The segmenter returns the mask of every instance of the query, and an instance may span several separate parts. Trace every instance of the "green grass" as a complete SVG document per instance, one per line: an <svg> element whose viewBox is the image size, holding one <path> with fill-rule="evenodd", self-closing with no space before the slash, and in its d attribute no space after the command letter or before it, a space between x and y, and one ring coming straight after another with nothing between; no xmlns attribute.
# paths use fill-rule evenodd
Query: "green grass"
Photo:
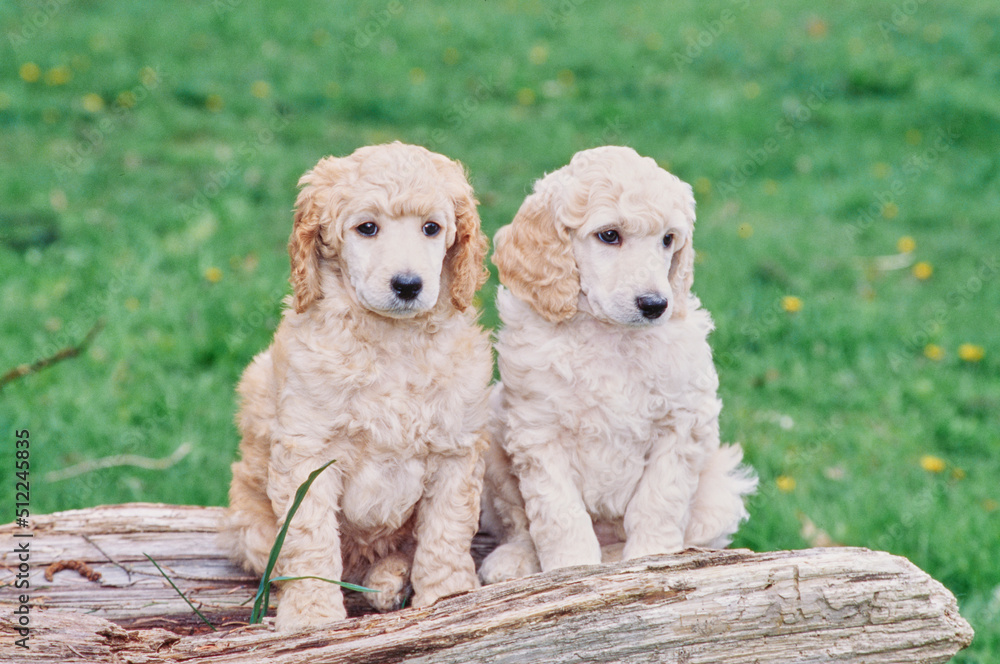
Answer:
<svg viewBox="0 0 1000 664"><path fill-rule="evenodd" d="M467 164L489 234L509 221L535 178L566 163L575 151L607 142L630 144L695 185L699 202L697 291L715 318L725 438L742 442L763 483L737 544L763 550L806 546L800 519L806 517L840 543L884 549L908 557L954 591L978 639L956 662L1000 660L1000 488L1000 290L999 143L1000 7L990 0L901 3L879 0L832 9L790 0L779 10L741 1L608 3L574 2L434 3L313 3L267 8L235 0L221 3L61 3L3 2L0 14L0 303L0 372L78 342L100 317L108 324L84 354L8 385L0 395L0 431L30 430L33 512L136 500L223 505L236 446L234 386L243 368L270 340L287 287L287 242L297 177L325 154L346 154L361 145L397 139L424 144ZM44 474L89 459L127 453L163 458L185 441L194 451L167 471L112 468L49 484ZM912 259L932 265L930 279L916 279L910 268L878 270L874 257L895 255L902 236L916 240ZM958 348L967 342L985 349L979 362L960 360ZM483 293L484 323L493 327L492 284ZM790 315L780 305L788 294L802 298L803 310ZM924 454L945 460L941 473L922 469ZM944 350L941 360L924 356L929 342Z"/></svg>

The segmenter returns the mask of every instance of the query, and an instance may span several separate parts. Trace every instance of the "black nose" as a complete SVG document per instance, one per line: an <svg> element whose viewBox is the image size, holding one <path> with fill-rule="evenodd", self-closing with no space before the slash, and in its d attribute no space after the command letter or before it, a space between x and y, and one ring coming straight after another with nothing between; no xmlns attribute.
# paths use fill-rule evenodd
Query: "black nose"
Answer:
<svg viewBox="0 0 1000 664"><path fill-rule="evenodd" d="M645 319L654 320L658 318L663 314L669 304L666 299L658 295L643 295L636 298L636 304Z"/></svg>
<svg viewBox="0 0 1000 664"><path fill-rule="evenodd" d="M393 290L400 299L406 301L415 299L421 291L422 287L422 280L418 275L404 274L395 275L391 280L390 284Z"/></svg>

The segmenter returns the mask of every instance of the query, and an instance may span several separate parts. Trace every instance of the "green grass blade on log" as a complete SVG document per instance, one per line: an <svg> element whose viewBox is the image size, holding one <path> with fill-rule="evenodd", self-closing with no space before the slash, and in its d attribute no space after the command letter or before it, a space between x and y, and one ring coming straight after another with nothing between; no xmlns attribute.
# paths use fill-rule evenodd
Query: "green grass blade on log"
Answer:
<svg viewBox="0 0 1000 664"><path fill-rule="evenodd" d="M218 631L214 626L185 595L177 586L167 574L149 554L143 552L143 554L156 568L180 596L186 602L202 621L214 631Z"/></svg>
<svg viewBox="0 0 1000 664"><path fill-rule="evenodd" d="M298 488L283 525L279 532L271 549L270 556L259 586L249 624L255 624L261 622L269 603L271 577L285 539L291 521L314 480L336 460L332 460L310 473L307 478Z"/></svg>

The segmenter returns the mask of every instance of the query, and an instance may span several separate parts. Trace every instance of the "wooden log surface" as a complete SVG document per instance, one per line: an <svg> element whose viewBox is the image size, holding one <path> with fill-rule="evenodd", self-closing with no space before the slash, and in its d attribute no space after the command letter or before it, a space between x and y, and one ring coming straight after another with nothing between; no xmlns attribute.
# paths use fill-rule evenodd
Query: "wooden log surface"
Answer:
<svg viewBox="0 0 1000 664"><path fill-rule="evenodd" d="M864 549L841 548L755 553L743 550L701 551L544 573L443 600L431 607L364 616L363 602L349 598L352 617L323 629L286 634L275 633L270 625L246 626L257 580L226 561L215 532L222 509L131 503L34 517L30 532L12 525L0 526L4 550L0 572L0 661L27 662L211 663L261 661L295 664L310 662L609 662L730 663L837 662L898 663L945 662L972 640L972 630L960 616L952 594L904 558ZM142 554L149 553L220 631L209 631ZM30 590L12 589L19 563L12 542L30 540ZM30 593L30 649L17 647L19 593ZM44 579L45 567L56 561L82 561L102 576L90 581L73 568L56 572L51 582ZM479 536L476 547L479 557L493 544Z"/></svg>

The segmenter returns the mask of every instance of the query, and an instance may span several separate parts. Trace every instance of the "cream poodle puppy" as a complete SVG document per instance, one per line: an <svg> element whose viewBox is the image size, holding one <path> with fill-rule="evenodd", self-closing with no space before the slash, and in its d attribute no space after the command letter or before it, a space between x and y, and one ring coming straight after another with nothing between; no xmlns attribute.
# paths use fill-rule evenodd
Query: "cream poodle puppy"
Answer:
<svg viewBox="0 0 1000 664"><path fill-rule="evenodd" d="M627 559L679 551L687 547L724 548L747 515L743 498L757 487L753 471L741 465L740 447L720 445L718 381L707 339L714 323L692 293L694 200L691 187L630 148L605 146L577 153L568 165L539 180L512 222L496 234L494 259L501 280L496 303L503 323L496 342L501 379L490 400L495 416L493 444L488 451L482 525L503 542L482 564L479 575L487 583L567 566L598 563L619 556Z"/></svg>
<svg viewBox="0 0 1000 664"><path fill-rule="evenodd" d="M470 545L477 528L486 439L488 387L493 370L488 336L478 325L472 298L487 276L483 263L486 247L472 190L460 164L423 148L397 143L362 148L345 158L326 157L302 177L289 247L293 292L271 346L249 364L239 385L240 460L234 464L229 509L223 532L236 560L260 575L297 489L309 473L333 458L336 462L317 477L292 520L275 572L285 576L314 576L362 583L380 592L366 597L379 611L399 608L412 586L412 606L423 606L478 586ZM281 583L276 625L283 630L333 622L347 616L340 587L316 579Z"/></svg>

